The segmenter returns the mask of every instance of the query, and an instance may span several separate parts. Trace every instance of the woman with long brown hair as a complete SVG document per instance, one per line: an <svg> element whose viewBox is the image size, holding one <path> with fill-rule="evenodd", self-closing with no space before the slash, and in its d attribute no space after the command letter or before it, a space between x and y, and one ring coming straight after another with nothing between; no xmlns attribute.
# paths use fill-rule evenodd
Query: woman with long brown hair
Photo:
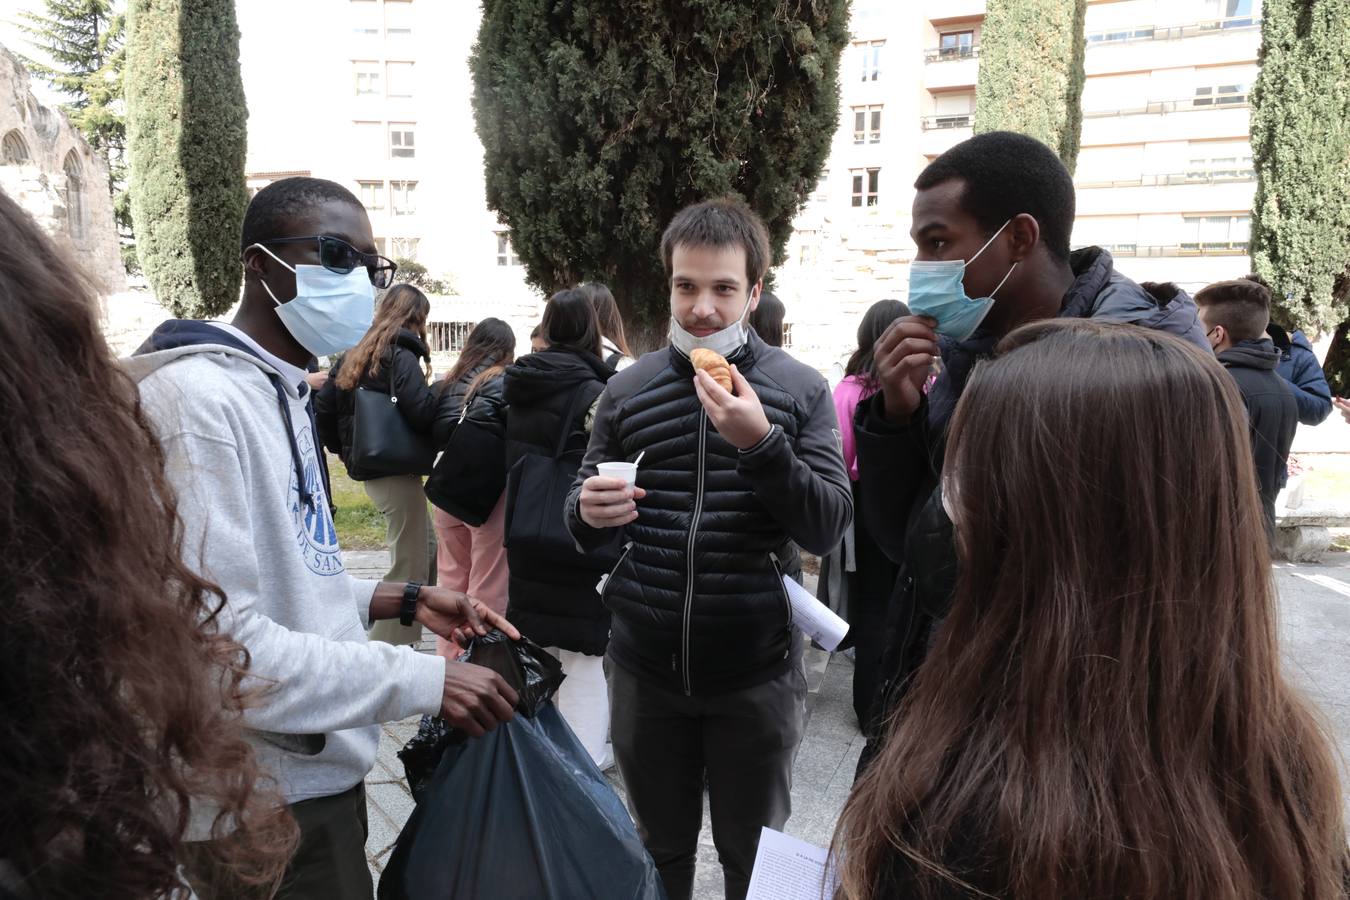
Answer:
<svg viewBox="0 0 1350 900"><path fill-rule="evenodd" d="M502 377L506 367L514 362L516 337L509 323L491 316L479 322L469 334L457 362L437 386L438 402L433 429L434 445L438 451L447 451L451 435L461 418L473 414L475 424L482 424L504 440L505 422ZM508 577L507 557L503 542L505 499L504 490L485 520L472 525L438 506L433 516L436 535L438 584L468 594L499 613L506 612ZM438 652L447 657L456 656L458 647L438 636ZM489 449L504 458L504 449L493 442ZM469 487L477 494L478 484ZM485 465L479 471L494 467Z"/></svg>
<svg viewBox="0 0 1350 900"><path fill-rule="evenodd" d="M5 712L0 718L0 892L22 897L139 900L182 893L181 867L191 838L213 837L214 861L239 882L269 895L291 852L296 832L279 796L261 777L240 725L247 656L215 623L224 598L180 561L180 529L162 451L138 402L136 386L118 367L99 330L96 292L74 261L55 247L28 215L0 191L0 408L0 451L8 470L0 485L0 593L7 604L0 667ZM190 824L211 830L190 834Z"/></svg>
<svg viewBox="0 0 1350 900"><path fill-rule="evenodd" d="M1314 900L1343 896L1346 849L1338 781L1327 738L1308 707L1282 677L1275 633L1274 592L1243 407L1235 385L1215 360L1170 335L1125 326L1060 320L1025 326L1004 339L998 358L977 368L957 409L946 451L944 497L955 525L960 571L951 609L890 721L883 750L853 789L833 841L844 898L1131 898L1135 900Z"/></svg>
<svg viewBox="0 0 1350 900"><path fill-rule="evenodd" d="M355 394L358 387L396 397L396 408L414 432L431 436L437 397L429 385L431 369L427 335L430 302L420 289L406 283L393 285L380 300L370 329L356 346L343 355L315 399L314 410L319 433L325 447L341 457L351 479L361 481L366 492L386 520L391 562L384 581L435 584L435 537L422 490L422 475L412 472L374 478L353 462L350 454L355 417ZM370 638L397 644L410 644L421 638L421 626L402 626L395 620L375 622L370 631Z"/></svg>
<svg viewBox="0 0 1350 900"><path fill-rule="evenodd" d="M614 295L608 286L599 282L589 282L579 286L575 289L589 301L595 309L600 328L602 349L600 354L605 363L615 370L621 370L632 364L635 360L626 338L623 320Z"/></svg>

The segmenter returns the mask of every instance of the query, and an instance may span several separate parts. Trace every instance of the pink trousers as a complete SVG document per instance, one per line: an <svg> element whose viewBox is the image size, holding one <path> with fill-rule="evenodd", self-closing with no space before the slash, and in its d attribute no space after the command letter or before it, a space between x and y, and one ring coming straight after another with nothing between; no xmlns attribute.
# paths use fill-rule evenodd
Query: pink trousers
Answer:
<svg viewBox="0 0 1350 900"><path fill-rule="evenodd" d="M503 542L505 492L483 526L472 527L440 509L434 511L434 525L438 544L437 574L439 586L466 593L497 612L504 614L507 606L508 572L507 557ZM450 642L437 637L437 652L448 659L458 655L459 649Z"/></svg>

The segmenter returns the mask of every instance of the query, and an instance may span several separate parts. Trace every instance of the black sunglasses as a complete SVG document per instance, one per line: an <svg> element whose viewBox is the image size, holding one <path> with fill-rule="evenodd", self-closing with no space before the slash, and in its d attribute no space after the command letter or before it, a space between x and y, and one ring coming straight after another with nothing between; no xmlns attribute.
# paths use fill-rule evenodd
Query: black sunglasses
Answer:
<svg viewBox="0 0 1350 900"><path fill-rule="evenodd" d="M271 239L257 242L264 245L318 241L321 265L330 271L340 274L347 274L359 266L363 266L368 270L371 284L382 291L393 285L397 264L382 255L364 253L341 239L327 235L308 236Z"/></svg>

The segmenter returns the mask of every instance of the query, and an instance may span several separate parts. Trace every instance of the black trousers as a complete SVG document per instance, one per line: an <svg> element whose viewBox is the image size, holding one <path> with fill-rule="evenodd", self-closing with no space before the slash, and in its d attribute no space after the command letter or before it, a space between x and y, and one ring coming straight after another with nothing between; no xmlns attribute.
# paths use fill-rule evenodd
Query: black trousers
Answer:
<svg viewBox="0 0 1350 900"><path fill-rule="evenodd" d="M342 794L302 801L288 807L300 827L300 842L275 896L276 900L372 900L373 884L365 852L368 824L364 784L360 783ZM200 900L231 900L267 896L266 890L247 892L216 867L204 847L191 845L184 865L188 880Z"/></svg>
<svg viewBox="0 0 1350 900"><path fill-rule="evenodd" d="M692 896L698 837L702 825L703 793L706 778L714 842L722 865L726 900L743 900L747 892L762 825L781 830L789 816L792 764L804 732L806 683L800 663L774 680L742 690L710 697L688 697L644 681L607 658L606 664L611 706L611 736L616 759L638 830L660 873L669 900L689 900Z"/></svg>
<svg viewBox="0 0 1350 900"><path fill-rule="evenodd" d="M877 734L881 717L878 693L884 677L882 667L886 644L888 610L900 568L885 555L867 528L865 516L857 515L854 519L855 551L855 572L846 575L850 632L854 646L853 707L862 732L870 738ZM862 510L858 482L853 482L855 509Z"/></svg>

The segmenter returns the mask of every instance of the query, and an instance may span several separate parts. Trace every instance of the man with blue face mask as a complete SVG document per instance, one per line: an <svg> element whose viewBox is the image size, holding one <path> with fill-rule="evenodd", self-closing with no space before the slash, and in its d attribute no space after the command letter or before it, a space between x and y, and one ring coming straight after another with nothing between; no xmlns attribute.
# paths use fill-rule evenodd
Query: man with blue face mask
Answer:
<svg viewBox="0 0 1350 900"><path fill-rule="evenodd" d="M916 247L907 301L913 315L896 320L877 342L874 355L882 391L858 407L855 430L863 515L884 552L902 567L889 610L887 656L877 705L893 703L921 659L949 601L957 569L951 524L942 506L941 469L946 428L976 361L991 354L1000 339L1021 324L1054 317L1087 318L1169 331L1203 348L1208 346L1193 300L1174 285L1137 284L1115 270L1110 252L1094 247L1069 252L1076 204L1071 176L1052 150L1033 138L1008 132L991 132L967 140L935 159L917 178L911 232ZM941 360L941 373L926 391L925 384L936 361ZM877 735L872 733L860 769L875 752Z"/></svg>
<svg viewBox="0 0 1350 900"><path fill-rule="evenodd" d="M796 544L819 555L835 547L852 516L851 486L843 465L832 395L820 374L766 343L745 324L758 301L771 256L766 228L739 199L702 202L677 213L662 238L662 254L670 282L670 346L645 355L609 380L598 404L589 446L566 508L568 528L582 551L619 539L624 547L617 565L600 585L601 598L613 615L607 656L613 748L635 820L671 900L691 898L705 783L710 799L712 827L729 900L745 897L761 827L782 828L790 812L791 765L804 728L802 652L782 578L800 578ZM700 348L717 352L729 361L733 391L724 390L706 371L694 372L689 355ZM600 462L636 459L642 453L636 486L596 474Z"/></svg>
<svg viewBox="0 0 1350 900"><path fill-rule="evenodd" d="M326 495L304 369L312 357L346 351L360 339L371 323L375 291L391 284L395 264L376 254L368 217L357 198L337 183L291 177L259 191L246 212L241 243L245 273L242 303L232 323L173 320L162 324L126 364L162 443L182 525L184 562L223 591L218 628L248 651L251 677L244 689L260 691L244 717L260 767L274 778L300 828L300 843L276 897L370 898L373 890L365 854L366 811L363 781L375 761L380 724L418 714L441 714L470 734L480 734L511 717L517 694L491 670L365 639L370 622L392 618L423 624L449 639L493 625L517 636L504 619L462 594L435 587L360 580L346 573ZM242 896L241 886L212 864L210 848L203 843L185 862L186 875L201 898ZM212 836L210 809L197 809L190 834L200 841Z"/></svg>

